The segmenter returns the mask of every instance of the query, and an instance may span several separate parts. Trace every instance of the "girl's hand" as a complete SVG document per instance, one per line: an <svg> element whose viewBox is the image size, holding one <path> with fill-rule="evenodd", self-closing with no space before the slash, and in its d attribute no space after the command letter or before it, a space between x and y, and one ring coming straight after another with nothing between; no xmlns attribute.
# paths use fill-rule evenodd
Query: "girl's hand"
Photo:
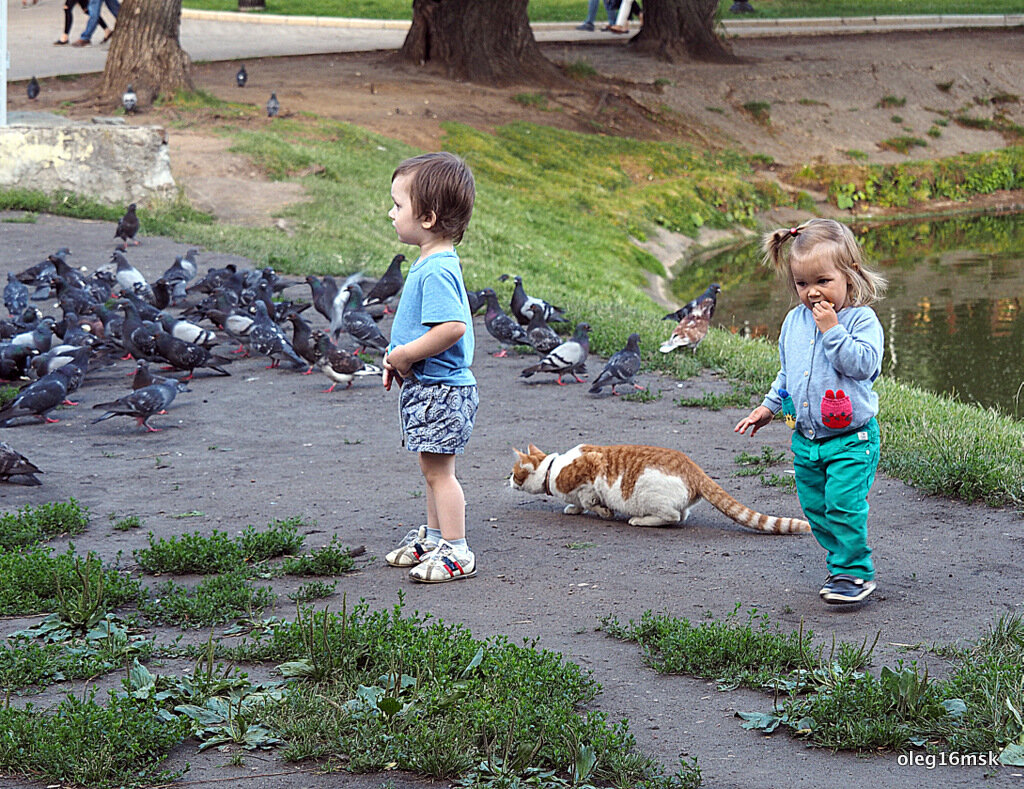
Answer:
<svg viewBox="0 0 1024 789"><path fill-rule="evenodd" d="M833 303L823 300L817 302L812 305L812 315L817 327L823 334L838 324L838 319Z"/></svg>
<svg viewBox="0 0 1024 789"><path fill-rule="evenodd" d="M400 388L403 383L403 377L398 369L392 362L391 354L385 353L382 362L383 369L382 378L382 382L386 391L390 391L392 384L396 382Z"/></svg>
<svg viewBox="0 0 1024 789"><path fill-rule="evenodd" d="M759 429L771 422L774 416L773 412L765 406L758 406L746 417L739 422L734 428L734 431L744 435L748 427L752 428L750 435L752 438Z"/></svg>

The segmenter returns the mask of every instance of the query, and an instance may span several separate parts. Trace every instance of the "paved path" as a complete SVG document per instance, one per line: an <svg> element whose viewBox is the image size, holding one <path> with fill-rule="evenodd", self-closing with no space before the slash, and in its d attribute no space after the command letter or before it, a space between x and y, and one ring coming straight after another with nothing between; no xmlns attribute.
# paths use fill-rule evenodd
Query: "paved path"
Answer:
<svg viewBox="0 0 1024 789"><path fill-rule="evenodd" d="M242 58L395 49L403 42L409 22L206 12L184 10L181 28L181 44L195 61L232 60ZM34 75L41 77L102 71L107 47L94 44L87 48L53 47L64 23L61 0L39 0L38 4L24 9L17 0L9 0L8 21L8 44L10 52L9 81L25 80ZM1024 25L1024 13L1013 15L979 15L777 20L729 19L723 23L727 35L739 37L932 29L956 27L1010 27ZM576 31L574 23L541 23L533 26L538 41L626 42L629 37L597 32ZM86 19L78 11L71 40L79 36Z"/></svg>

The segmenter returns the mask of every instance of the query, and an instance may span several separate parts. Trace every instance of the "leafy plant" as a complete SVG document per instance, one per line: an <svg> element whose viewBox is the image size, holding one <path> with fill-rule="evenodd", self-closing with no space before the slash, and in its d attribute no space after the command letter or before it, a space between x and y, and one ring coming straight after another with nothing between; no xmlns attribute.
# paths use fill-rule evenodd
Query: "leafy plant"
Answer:
<svg viewBox="0 0 1024 789"><path fill-rule="evenodd" d="M300 604L327 597L334 593L338 582L329 584L319 581L314 581L302 585L294 592L289 594L288 597L295 602Z"/></svg>
<svg viewBox="0 0 1024 789"><path fill-rule="evenodd" d="M105 610L105 595L106 577L100 558L91 555L83 559L77 556L73 558L73 567L74 575L69 582L61 579L63 574L55 569L53 575L57 601L56 612L61 620L73 630L84 631L91 629L102 617Z"/></svg>
<svg viewBox="0 0 1024 789"><path fill-rule="evenodd" d="M28 505L15 513L5 513L0 516L0 548L7 551L30 546L59 535L77 535L85 530L89 521L89 508L83 508L73 497L66 502L54 502L33 507Z"/></svg>
<svg viewBox="0 0 1024 789"><path fill-rule="evenodd" d="M518 93L513 96L513 100L524 106L542 110L548 110L548 99L546 95L542 93Z"/></svg>
<svg viewBox="0 0 1024 789"><path fill-rule="evenodd" d="M123 518L115 520L112 527L116 530L125 531L142 527L142 522L139 516L135 515L130 515Z"/></svg>
<svg viewBox="0 0 1024 789"><path fill-rule="evenodd" d="M883 140L879 143L879 147L897 152L903 154L907 154L911 148L916 146L923 147L927 147L927 142L920 138L904 135Z"/></svg>
<svg viewBox="0 0 1024 789"><path fill-rule="evenodd" d="M882 97L876 105L879 108L887 108L902 107L906 105L906 97L899 97L892 95L887 95Z"/></svg>
<svg viewBox="0 0 1024 789"><path fill-rule="evenodd" d="M156 587L152 592L153 599L147 601L139 608L154 621L189 627L210 626L227 622L240 617L251 617L273 603L276 597L269 587L254 588L249 582L245 571L234 571L207 578L193 589L169 581Z"/></svg>
<svg viewBox="0 0 1024 789"><path fill-rule="evenodd" d="M742 109L746 111L758 124L765 126L771 126L770 109L770 103L762 101L751 101L743 104Z"/></svg>
<svg viewBox="0 0 1024 789"><path fill-rule="evenodd" d="M355 564L350 549L342 545L335 534L328 545L315 549L304 555L285 558L281 566L281 572L290 575L334 576L343 574L352 570Z"/></svg>

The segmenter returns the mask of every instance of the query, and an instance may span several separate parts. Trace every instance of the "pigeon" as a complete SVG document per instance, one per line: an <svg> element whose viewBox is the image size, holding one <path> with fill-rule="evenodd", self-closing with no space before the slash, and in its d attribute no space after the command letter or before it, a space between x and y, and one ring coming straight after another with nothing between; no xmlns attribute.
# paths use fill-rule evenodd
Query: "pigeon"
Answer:
<svg viewBox="0 0 1024 789"><path fill-rule="evenodd" d="M150 426L148 421L153 415L165 412L168 406L173 402L179 389L175 381L165 380L142 387L114 401L94 405L92 409L106 409L105 413L90 423L95 424L118 415L131 416L137 419L139 425L144 426L148 432L157 432L161 429Z"/></svg>
<svg viewBox="0 0 1024 789"><path fill-rule="evenodd" d="M51 316L44 316L33 329L14 336L10 341L12 345L18 345L27 347L43 353L51 348L53 340L53 326L55 322Z"/></svg>
<svg viewBox="0 0 1024 789"><path fill-rule="evenodd" d="M388 340L377 326L372 316L362 308L363 292L359 284L348 284L345 289L350 294L345 306L342 318L342 328L356 340L360 347L360 352L366 348L370 347L382 352L388 347Z"/></svg>
<svg viewBox="0 0 1024 789"><path fill-rule="evenodd" d="M678 347L690 347L695 353L697 347L707 334L710 326L710 316L713 312L715 302L713 297L704 297L690 312L681 319L668 339L658 349L663 353L668 353Z"/></svg>
<svg viewBox="0 0 1024 789"><path fill-rule="evenodd" d="M291 322L293 327L292 346L296 353L308 362L309 368L302 374L307 375L311 374L318 360L316 349L312 339L312 329L310 324L302 318L300 314L293 310L287 314L286 319Z"/></svg>
<svg viewBox="0 0 1024 789"><path fill-rule="evenodd" d="M532 314L528 309L529 305L538 304L544 309L543 318L549 322L568 322L560 308L554 306L541 299L530 297L525 293L520 275L513 277L515 284L510 303L510 311L520 324L524 326L529 324ZM504 274L498 279L505 282L511 275Z"/></svg>
<svg viewBox="0 0 1024 789"><path fill-rule="evenodd" d="M486 306L486 300L483 289L476 291L468 291L467 293L469 306L471 315L475 315L479 310Z"/></svg>
<svg viewBox="0 0 1024 789"><path fill-rule="evenodd" d="M17 346L3 343L0 347L0 380L13 381L27 378L27 374L32 360L39 355L39 351L23 346Z"/></svg>
<svg viewBox="0 0 1024 789"><path fill-rule="evenodd" d="M215 332L183 319L177 319L163 312L157 319L164 331L178 339L209 348L217 344L218 340Z"/></svg>
<svg viewBox="0 0 1024 789"><path fill-rule="evenodd" d="M126 294L132 294L151 302L153 298L153 290L140 271L131 264L125 254L119 250L114 250L110 261L116 264L115 278L117 282Z"/></svg>
<svg viewBox="0 0 1024 789"><path fill-rule="evenodd" d="M122 106L126 114L132 114L136 112L138 104L138 98L133 88L133 84L129 84L122 96Z"/></svg>
<svg viewBox="0 0 1024 789"><path fill-rule="evenodd" d="M75 364L82 365L87 363L91 355L91 349L86 347L79 347L68 345L60 345L47 352L34 356L31 361L30 366L39 379L46 375L68 364Z"/></svg>
<svg viewBox="0 0 1024 789"><path fill-rule="evenodd" d="M0 441L0 482L14 482L18 484L35 486L43 483L34 475L43 472L26 458L5 442ZM12 481L11 477L18 478Z"/></svg>
<svg viewBox="0 0 1024 789"><path fill-rule="evenodd" d="M253 305L255 312L254 320L248 332L248 343L250 348L257 353L268 356L272 362L268 369L279 367L280 361L279 357L284 356L291 360L297 368L307 368L307 364L295 351L283 331L269 316L264 302L257 300Z"/></svg>
<svg viewBox="0 0 1024 789"><path fill-rule="evenodd" d="M44 260L19 272L15 275L18 280L27 285L32 285L36 283L39 278L45 275L54 273L56 270L54 262L54 258L64 259L66 256L71 254L70 249L66 247L62 247Z"/></svg>
<svg viewBox="0 0 1024 789"><path fill-rule="evenodd" d="M310 275L305 278L310 287L313 306L326 320L331 321L333 316L333 303L338 293L338 288L332 277L326 276L321 280L314 276Z"/></svg>
<svg viewBox="0 0 1024 789"><path fill-rule="evenodd" d="M362 303L364 307L370 307L378 304L382 304L386 313L390 312L389 303L398 295L404 284L404 279L402 274L401 265L407 258L402 254L396 254L385 272L365 297Z"/></svg>
<svg viewBox="0 0 1024 789"><path fill-rule="evenodd" d="M626 346L612 355L588 391L592 394L600 393L604 386L611 386L612 395L617 395L616 386L629 384L638 390L643 390L642 386L634 383L633 378L639 371L641 363L641 358L639 350L639 334L633 332L628 338Z"/></svg>
<svg viewBox="0 0 1024 789"><path fill-rule="evenodd" d="M196 368L209 368L224 376L230 376L229 372L223 369L221 365L228 364L233 360L213 354L208 349L200 345L180 339L160 329L156 334L155 341L157 352L175 369L188 372L187 376L180 381L186 381L191 380Z"/></svg>
<svg viewBox="0 0 1024 789"><path fill-rule="evenodd" d="M0 427L9 427L14 419L24 416L34 416L39 422L52 423L60 421L47 416L51 410L64 403L71 387L71 377L74 373L73 365L68 364L46 375L42 378L23 388L12 402L0 410Z"/></svg>
<svg viewBox="0 0 1024 789"><path fill-rule="evenodd" d="M319 329L312 332L312 340L317 358L316 365L332 382L331 386L323 392L328 393L332 392L338 383L345 383L347 388L351 387L353 378L358 375L378 375L382 373L382 369L374 365L366 365L360 357L343 349L338 348L327 333Z"/></svg>
<svg viewBox="0 0 1024 789"><path fill-rule="evenodd" d="M136 212L136 203L131 203L127 208L125 213L118 221L114 236L116 238L120 238L127 244L133 243L139 245L139 241L135 240L135 236L139 230L139 222Z"/></svg>
<svg viewBox="0 0 1024 789"><path fill-rule="evenodd" d="M266 104L266 113L269 118L277 117L280 109L280 103L276 96L276 93L272 92L271 95Z"/></svg>
<svg viewBox="0 0 1024 789"><path fill-rule="evenodd" d="M548 372L557 374L557 385L564 385L561 379L564 374L572 374L578 383L584 382L577 374L585 371L585 364L589 350L589 324L582 322L577 325L571 339L561 344L547 355L537 364L522 370L521 377L527 378L538 372Z"/></svg>
<svg viewBox="0 0 1024 789"><path fill-rule="evenodd" d="M248 79L248 75L246 70L244 64L240 66L240 67L235 76L236 83L239 88L244 88Z"/></svg>
<svg viewBox="0 0 1024 789"><path fill-rule="evenodd" d="M493 355L497 358L507 357L507 346L519 344L528 344L527 332L514 319L503 312L498 304L496 293L492 288L486 288L481 291L486 301L487 309L485 316L485 325L488 331L502 346L501 350Z"/></svg>
<svg viewBox="0 0 1024 789"><path fill-rule="evenodd" d="M35 76L32 76L27 86L26 90L27 96L29 100L35 100L38 96L40 92L40 86Z"/></svg>
<svg viewBox="0 0 1024 789"><path fill-rule="evenodd" d="M27 286L19 281L13 272L8 272L7 276L8 282L4 289L3 293L4 303L10 316L21 315L28 308L29 294Z"/></svg>
<svg viewBox="0 0 1024 789"><path fill-rule="evenodd" d="M136 360L153 358L156 354L155 338L154 333L142 320L135 305L129 300L121 300L117 303L125 313L121 331L121 342L126 353Z"/></svg>
<svg viewBox="0 0 1024 789"><path fill-rule="evenodd" d="M562 338L552 329L547 324L543 316L543 308L538 305L531 305L532 318L526 329L527 341L537 352L544 356L563 342Z"/></svg>
<svg viewBox="0 0 1024 789"><path fill-rule="evenodd" d="M677 322L681 320L692 312L703 299L710 298L712 301L710 312L707 316L710 321L714 311L717 297L717 295L721 290L719 283L712 283L701 295L693 299L674 312L668 314L664 316L663 320L673 320Z"/></svg>
<svg viewBox="0 0 1024 789"><path fill-rule="evenodd" d="M156 375L150 369L148 360L139 360L132 381L132 389L135 390L157 383L166 383L176 386L178 392L182 392L191 391L186 384L173 377Z"/></svg>
<svg viewBox="0 0 1024 789"><path fill-rule="evenodd" d="M189 249L185 256L178 256L172 265L165 270L158 281L164 282L169 290L169 305L173 307L187 298L187 285L190 280L195 277L197 269L194 260L194 256L198 251L194 249Z"/></svg>

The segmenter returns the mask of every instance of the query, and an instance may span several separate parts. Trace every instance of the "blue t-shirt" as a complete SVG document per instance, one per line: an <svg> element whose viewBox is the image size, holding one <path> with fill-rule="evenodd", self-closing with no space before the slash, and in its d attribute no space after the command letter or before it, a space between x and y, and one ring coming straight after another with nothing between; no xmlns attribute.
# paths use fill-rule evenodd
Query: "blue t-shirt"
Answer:
<svg viewBox="0 0 1024 789"><path fill-rule="evenodd" d="M406 278L391 330L391 341L388 350L410 342L424 335L434 325L453 321L465 324L467 329L458 342L438 355L416 362L412 368L415 378L423 384L446 384L456 386L474 385L476 380L469 368L472 363L475 344L471 314L458 256L453 250L433 254L414 262Z"/></svg>

